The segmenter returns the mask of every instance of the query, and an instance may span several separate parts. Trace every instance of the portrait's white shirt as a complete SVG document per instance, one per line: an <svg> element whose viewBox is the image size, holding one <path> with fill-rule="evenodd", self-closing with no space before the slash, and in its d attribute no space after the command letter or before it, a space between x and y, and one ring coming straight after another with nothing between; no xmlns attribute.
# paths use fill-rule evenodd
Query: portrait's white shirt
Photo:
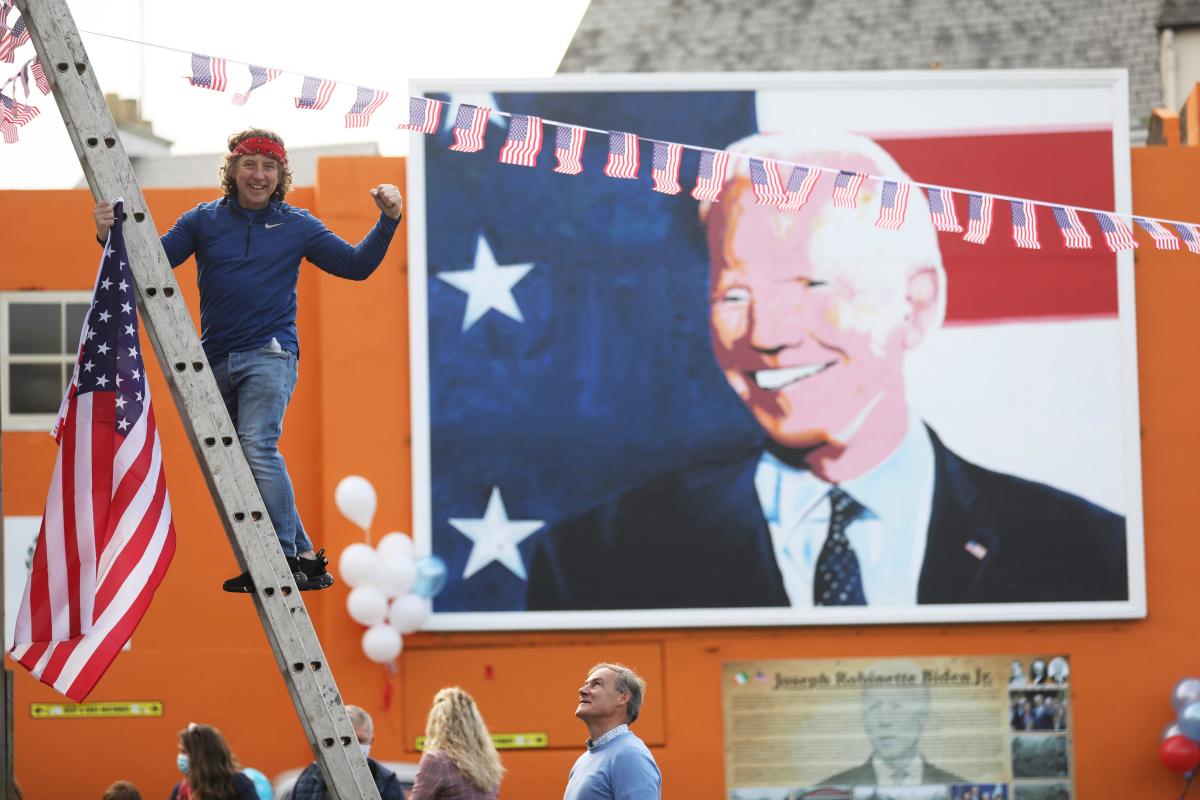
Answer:
<svg viewBox="0 0 1200 800"><path fill-rule="evenodd" d="M876 776L876 783L880 786L914 786L923 784L923 763L919 753L906 765L899 770L894 769L876 755L872 756L871 762Z"/></svg>
<svg viewBox="0 0 1200 800"><path fill-rule="evenodd" d="M866 509L845 530L858 558L867 604L878 606L907 606L915 604L932 508L934 473L934 453L928 431L920 420L910 415L907 432L898 447L874 471L837 485ZM775 554L792 607L813 607L813 579L816 563L828 533L831 485L807 471L789 466L765 451L757 466L755 477L756 491L771 534Z"/></svg>

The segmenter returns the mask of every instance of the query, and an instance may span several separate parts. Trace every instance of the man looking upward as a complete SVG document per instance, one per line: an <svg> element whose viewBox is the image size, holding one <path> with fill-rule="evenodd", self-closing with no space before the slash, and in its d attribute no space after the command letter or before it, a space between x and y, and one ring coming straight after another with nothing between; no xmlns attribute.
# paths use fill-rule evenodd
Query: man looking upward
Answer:
<svg viewBox="0 0 1200 800"><path fill-rule="evenodd" d="M184 213L160 241L173 268L195 254L200 297L201 341L279 542L300 591L323 589L333 584L323 552L315 552L297 512L292 484L278 446L284 414L296 384L299 350L296 326L297 285L302 258L328 273L352 280L366 280L382 261L401 217L403 200L397 187L382 183L369 191L381 214L371 231L354 247L347 243L306 210L285 203L292 177L284 142L276 132L254 128L232 135L220 174L224 196ZM103 201L94 210L97 237L103 242L113 222L113 206ZM250 593L255 587L248 571L224 582L224 591Z"/></svg>
<svg viewBox="0 0 1200 800"><path fill-rule="evenodd" d="M648 748L628 727L638 718L644 694L645 682L634 671L620 664L602 663L592 668L579 692L579 701L575 714L588 727L587 749L577 760L571 770L563 800L658 800L661 795L661 774Z"/></svg>

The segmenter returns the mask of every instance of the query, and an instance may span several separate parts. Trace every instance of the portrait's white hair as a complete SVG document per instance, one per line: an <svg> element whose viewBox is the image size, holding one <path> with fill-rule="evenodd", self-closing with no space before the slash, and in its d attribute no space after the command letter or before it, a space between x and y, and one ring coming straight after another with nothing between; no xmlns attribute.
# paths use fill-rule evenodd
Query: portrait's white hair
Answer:
<svg viewBox="0 0 1200 800"><path fill-rule="evenodd" d="M833 170L822 174L807 204L798 212L779 212L810 225L809 256L824 273L850 277L858 286L885 289L888 304L903 303L907 279L916 269L934 268L938 294L933 328L940 327L945 311L946 281L940 250L924 192L914 186L909 192L906 219L898 230L879 229L875 224L879 214L882 182L870 178L861 185L855 209L837 208L831 202L834 178L838 169L864 172L879 178L912 182L892 156L868 137L839 130L808 128L802 131L755 134L737 141L725 148L731 155L726 169L725 196L719 204L702 203L699 218L707 226L723 204L737 197L729 197L731 186L746 192L750 184L750 157L779 160L781 181L786 186L794 164ZM880 282L879 277L895 279Z"/></svg>

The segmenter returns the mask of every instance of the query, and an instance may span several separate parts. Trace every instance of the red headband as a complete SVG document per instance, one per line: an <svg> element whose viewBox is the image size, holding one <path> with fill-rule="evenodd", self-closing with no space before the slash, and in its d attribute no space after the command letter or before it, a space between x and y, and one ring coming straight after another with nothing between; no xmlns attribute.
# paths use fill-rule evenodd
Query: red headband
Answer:
<svg viewBox="0 0 1200 800"><path fill-rule="evenodd" d="M249 137L239 142L233 150L233 154L238 156L245 155L260 154L269 156L274 158L282 164L287 164L287 152L280 143L264 137Z"/></svg>

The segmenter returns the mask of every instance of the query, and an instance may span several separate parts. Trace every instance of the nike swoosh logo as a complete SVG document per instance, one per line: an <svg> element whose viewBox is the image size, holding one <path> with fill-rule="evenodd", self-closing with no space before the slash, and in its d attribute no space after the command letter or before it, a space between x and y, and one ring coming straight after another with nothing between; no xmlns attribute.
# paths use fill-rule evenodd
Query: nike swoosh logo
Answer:
<svg viewBox="0 0 1200 800"><path fill-rule="evenodd" d="M272 224L265 224L264 228L269 229L282 225L283 223L276 223Z"/></svg>

